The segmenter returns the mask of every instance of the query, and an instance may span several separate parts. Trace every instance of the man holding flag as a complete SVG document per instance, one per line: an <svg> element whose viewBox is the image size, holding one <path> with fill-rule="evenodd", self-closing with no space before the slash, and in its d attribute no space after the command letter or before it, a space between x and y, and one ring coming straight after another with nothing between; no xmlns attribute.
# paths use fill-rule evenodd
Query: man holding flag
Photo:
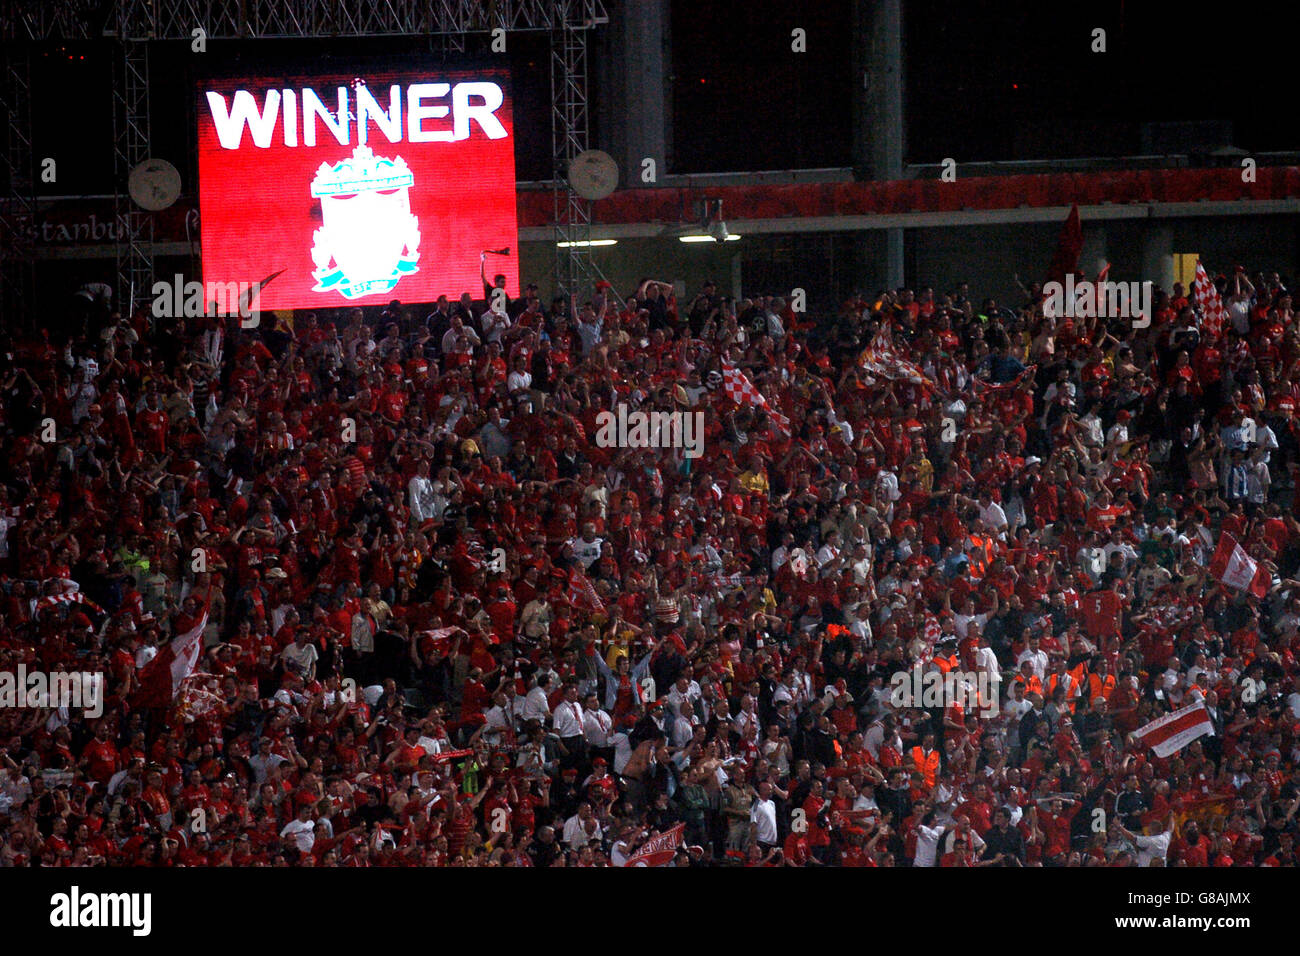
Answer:
<svg viewBox="0 0 1300 956"><path fill-rule="evenodd" d="M1130 736L1134 742L1152 750L1158 757L1167 758L1200 737L1214 733L1213 723L1204 700L1199 700L1194 703L1150 722L1137 730Z"/></svg>
<svg viewBox="0 0 1300 956"><path fill-rule="evenodd" d="M138 676L139 686L131 703L138 708L169 709L182 687L183 683L195 670L203 651L203 637L208 621L212 585L209 581L207 592L201 600L193 594L186 598L179 613L173 619L173 636L141 670Z"/></svg>
<svg viewBox="0 0 1300 956"><path fill-rule="evenodd" d="M1222 531L1209 566L1211 577L1239 591L1245 591L1260 599L1267 597L1272 585L1272 576L1266 563L1252 558L1241 544L1228 531Z"/></svg>
<svg viewBox="0 0 1300 956"><path fill-rule="evenodd" d="M740 369L730 364L724 359L722 364L723 376L723 388L726 395L732 402L738 405L760 408L767 412L783 433L790 434L789 420L783 415L770 406L766 398Z"/></svg>

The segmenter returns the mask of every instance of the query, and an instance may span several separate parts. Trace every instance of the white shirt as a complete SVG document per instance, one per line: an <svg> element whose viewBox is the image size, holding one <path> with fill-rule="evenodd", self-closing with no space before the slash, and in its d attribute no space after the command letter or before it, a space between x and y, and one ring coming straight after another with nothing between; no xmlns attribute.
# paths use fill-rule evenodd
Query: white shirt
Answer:
<svg viewBox="0 0 1300 956"><path fill-rule="evenodd" d="M615 774L622 774L633 753L627 733L620 731L610 737L610 741L614 747L614 753L613 770Z"/></svg>
<svg viewBox="0 0 1300 956"><path fill-rule="evenodd" d="M248 762L254 771L254 781L257 786L265 781L268 767L282 764L287 762L287 758L276 754L263 755L259 754L249 758Z"/></svg>
<svg viewBox="0 0 1300 956"><path fill-rule="evenodd" d="M954 614L954 629L958 637L964 640L966 637L969 624L973 622L982 627L988 622L990 615L986 613L984 614L969 615L963 614ZM1043 659L1046 660L1046 654Z"/></svg>
<svg viewBox="0 0 1300 956"><path fill-rule="evenodd" d="M979 506L979 518L996 533L999 538L1005 538L1005 532L1008 522L1004 509L995 501L990 500L988 506Z"/></svg>
<svg viewBox="0 0 1300 956"><path fill-rule="evenodd" d="M9 554L9 549L7 541L7 535L10 528L14 527L19 523L16 513L0 513L0 558L6 558Z"/></svg>
<svg viewBox="0 0 1300 956"><path fill-rule="evenodd" d="M411 478L408 484L408 499L412 524L420 524L427 520L437 518L437 511L435 491L433 481L427 477L422 477L417 474Z"/></svg>
<svg viewBox="0 0 1300 956"><path fill-rule="evenodd" d="M860 586L865 585L871 571L871 561L869 557L864 558L851 564L850 567L853 572L855 584Z"/></svg>
<svg viewBox="0 0 1300 956"><path fill-rule="evenodd" d="M625 867L631 855L629 852L631 849L626 841L617 841L611 849L610 860L612 866L617 867Z"/></svg>
<svg viewBox="0 0 1300 956"><path fill-rule="evenodd" d="M490 308L482 315L480 320L484 331L483 340L488 343L499 342L503 331L510 327L510 319L503 313Z"/></svg>
<svg viewBox="0 0 1300 956"><path fill-rule="evenodd" d="M828 544L822 546L816 554L816 558L819 568L823 567L835 561L840 555L840 549L833 548Z"/></svg>
<svg viewBox="0 0 1300 956"><path fill-rule="evenodd" d="M1102 549L1105 561L1108 563L1112 554L1117 552L1121 554L1126 565L1130 566L1138 560L1138 555L1135 549L1127 542L1122 541L1118 543L1108 542Z"/></svg>
<svg viewBox="0 0 1300 956"><path fill-rule="evenodd" d="M584 570L589 570L592 565L600 558L603 540L595 537L590 543L579 537L571 540L570 544L575 557L582 562Z"/></svg>
<svg viewBox="0 0 1300 956"><path fill-rule="evenodd" d="M936 865L938 842L945 831L945 827L931 827L918 823L916 851L913 866L918 867L932 867Z"/></svg>
<svg viewBox="0 0 1300 956"><path fill-rule="evenodd" d="M529 389L532 381L532 377L530 373L526 371L513 371L509 373L507 380L507 388L510 393Z"/></svg>
<svg viewBox="0 0 1300 956"><path fill-rule="evenodd" d="M873 758L878 760L881 747L886 743L884 725L877 720L869 726L864 734L864 745Z"/></svg>
<svg viewBox="0 0 1300 956"><path fill-rule="evenodd" d="M1048 664L1048 654L1041 649L1035 653L1027 648L1017 657L1017 670L1023 662L1027 660L1031 662L1031 670L1042 681L1046 681L1046 668Z"/></svg>
<svg viewBox="0 0 1300 956"><path fill-rule="evenodd" d="M506 706L494 705L485 712L485 729L482 737L492 746L499 746L504 738L504 731L511 728L513 720L512 709L508 701Z"/></svg>
<svg viewBox="0 0 1300 956"><path fill-rule="evenodd" d="M313 847L315 838L314 834L315 824L311 821L301 821L295 818L285 825L280 832L280 837L292 836L300 852L309 852Z"/></svg>
<svg viewBox="0 0 1300 956"><path fill-rule="evenodd" d="M777 571L783 566L790 554L790 549L783 544L776 549L772 553L770 565L773 572Z"/></svg>
<svg viewBox="0 0 1300 956"><path fill-rule="evenodd" d="M667 707L674 715L678 715L680 711L680 706L683 701L691 702L693 709L702 697L701 690L697 681L691 680L685 691L680 691L675 683L664 697Z"/></svg>
<svg viewBox="0 0 1300 956"><path fill-rule="evenodd" d="M581 702L564 700L557 704L552 714L553 729L561 739L584 735L584 725L583 708Z"/></svg>
<svg viewBox="0 0 1300 956"><path fill-rule="evenodd" d="M996 689L996 681L1000 681L1001 669L994 652L991 647L981 647L976 650L975 657L975 663L976 669L988 674L991 686Z"/></svg>
<svg viewBox="0 0 1300 956"><path fill-rule="evenodd" d="M535 720L545 723L551 715L546 693L541 687L533 687L528 693L525 699L521 716L524 721Z"/></svg>
<svg viewBox="0 0 1300 956"><path fill-rule="evenodd" d="M674 722L670 739L671 746L678 748L685 747L691 740L694 734L694 725L690 720L679 715Z"/></svg>
<svg viewBox="0 0 1300 956"><path fill-rule="evenodd" d="M601 709L592 710L586 709L583 715L583 730L588 744L593 747L603 748L609 745L609 733L612 727L612 719L610 715Z"/></svg>
<svg viewBox="0 0 1300 956"><path fill-rule="evenodd" d="M1167 831L1153 836L1137 835L1134 840L1137 848L1139 866L1148 867L1154 858L1166 859L1173 831Z"/></svg>
<svg viewBox="0 0 1300 956"><path fill-rule="evenodd" d="M877 493L881 500L891 504L901 498L897 476L889 471L883 470L877 475L876 484Z"/></svg>
<svg viewBox="0 0 1300 956"><path fill-rule="evenodd" d="M778 842L778 834L776 822L776 806L774 801L770 798L765 801L760 798L755 800L751 809L751 822L757 824L756 831L756 838L759 843L774 844Z"/></svg>
<svg viewBox="0 0 1300 956"><path fill-rule="evenodd" d="M458 330L452 327L444 334L441 345L444 354L465 353L472 353L472 347L482 344L480 338L470 325L462 323L462 327ZM464 345L460 345L457 340L459 335L464 335L467 341Z"/></svg>
<svg viewBox="0 0 1300 956"><path fill-rule="evenodd" d="M1025 697L1018 701L1011 697L1006 703L1003 708L1003 713L1009 717L1013 727L1017 727L1021 718L1033 708L1032 702Z"/></svg>
<svg viewBox="0 0 1300 956"><path fill-rule="evenodd" d="M563 828L562 841L573 850L580 850L589 843L599 843L602 835L602 830L597 820L594 833L588 834L584 826L584 822L577 813L567 819Z"/></svg>

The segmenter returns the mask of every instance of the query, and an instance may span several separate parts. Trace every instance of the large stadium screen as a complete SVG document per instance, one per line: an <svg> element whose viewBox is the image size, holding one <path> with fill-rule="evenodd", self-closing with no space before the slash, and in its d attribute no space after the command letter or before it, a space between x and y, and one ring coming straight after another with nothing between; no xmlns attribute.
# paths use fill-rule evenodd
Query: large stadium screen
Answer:
<svg viewBox="0 0 1300 956"><path fill-rule="evenodd" d="M509 254L488 256L488 277L504 272L510 294L518 294L518 253L513 129L508 72L489 70L357 70L345 73L246 76L203 81L198 90L198 137L202 262L205 282L259 283L273 275L256 305L263 310L381 304L393 299L420 303L468 291L481 298L480 252L509 248Z"/></svg>

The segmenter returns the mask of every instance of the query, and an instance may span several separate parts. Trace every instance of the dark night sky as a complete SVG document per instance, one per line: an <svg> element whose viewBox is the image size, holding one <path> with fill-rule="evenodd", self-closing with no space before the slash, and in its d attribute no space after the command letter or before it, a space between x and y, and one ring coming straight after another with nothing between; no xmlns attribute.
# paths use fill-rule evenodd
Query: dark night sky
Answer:
<svg viewBox="0 0 1300 956"><path fill-rule="evenodd" d="M1234 17L1231 5L1210 10L1195 5L1109 0L1084 5L1000 0L995 17L982 14L983 4L946 3L941 0L905 0L908 69L909 161L931 163L947 155L970 160L1056 158L1073 155L1133 155L1140 151L1139 123L1214 119L1232 123L1234 145L1252 151L1296 149L1300 136L1290 119L1295 40L1291 31L1269 27L1288 22L1269 15L1266 7L1250 6L1248 16ZM1107 53L1090 51L1093 28L1106 29Z"/></svg>
<svg viewBox="0 0 1300 956"><path fill-rule="evenodd" d="M908 116L906 162L935 163L948 156L967 161L1130 155L1141 152L1140 123L1215 119L1233 123L1234 144L1252 151L1300 148L1300 132L1291 121L1295 42L1291 31L1269 28L1280 21L1252 5L1249 17L1208 19L1197 6L1113 0L1083 4L1019 0L977 3L948 0L904 0L905 109ZM674 0L675 134L679 163L690 171L849 165L852 92L848 0L713 1L704 12L691 0ZM790 54L790 30L796 25L808 30L808 53ZM1091 52L1092 29L1106 29L1107 53Z"/></svg>
<svg viewBox="0 0 1300 956"><path fill-rule="evenodd" d="M992 4L929 0L904 0L908 162L935 163L947 155L965 161L1135 154L1141 151L1140 123L1213 119L1232 123L1233 143L1252 152L1300 148L1291 101L1294 41L1279 19L1253 6L1247 19L1224 7L1219 20L1209 20L1194 6L1107 0L1086 6L1005 0ZM852 87L848 0L671 0L674 23L672 73L674 172L850 166ZM37 93L36 151L59 157L59 182L39 188L48 193L103 192L112 190L107 56L102 43L50 50L38 58L32 81ZM549 65L544 34L520 34L511 40L520 179L549 176ZM185 42L154 45L154 152L189 170L193 135L192 91L194 58ZM304 44L219 44L213 41L205 58L244 56L254 61ZM429 52L429 40L334 44L336 54ZM797 26L808 31L808 53L790 53L790 31ZM1108 53L1095 55L1089 49L1093 27L1107 29Z"/></svg>

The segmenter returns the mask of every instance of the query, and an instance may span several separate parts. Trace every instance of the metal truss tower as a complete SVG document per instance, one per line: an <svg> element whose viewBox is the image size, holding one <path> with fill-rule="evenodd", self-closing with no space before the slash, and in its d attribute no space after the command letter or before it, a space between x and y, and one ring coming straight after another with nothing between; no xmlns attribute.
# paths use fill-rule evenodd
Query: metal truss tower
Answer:
<svg viewBox="0 0 1300 956"><path fill-rule="evenodd" d="M0 42L5 56L0 101L10 123L3 158L7 192L0 200L0 261L4 266L1 291L18 305L32 281L34 251L27 237L11 227L25 217L35 223L34 157L31 146L30 52L34 44L53 39L87 40L113 36L118 44L114 75L115 212L119 231L117 301L144 301L153 279L151 215L137 208L126 194L126 174L150 153L148 42L158 40L192 40L194 30L202 27L207 39L283 39L424 36L440 38L444 51L463 50L465 34L503 29L508 32L545 31L551 35L552 121L557 282L567 290L593 274L588 245L571 245L561 250L557 243L589 240L590 206L569 188L566 174L569 161L588 146L587 37L591 30L609 22L602 0L314 0L115 0L105 22L101 0L8 0L0 5Z"/></svg>
<svg viewBox="0 0 1300 956"><path fill-rule="evenodd" d="M593 279L590 251L590 204L567 186L567 169L574 158L588 148L587 35L585 30L573 28L567 22L551 35L552 138L555 262L554 270L557 293L575 293L586 280Z"/></svg>
<svg viewBox="0 0 1300 956"><path fill-rule="evenodd" d="M125 315L129 315L136 305L149 297L154 278L152 252L154 217L125 195L124 188L131 169L150 156L149 63L147 41L129 39L119 42L114 64L113 108L114 112L114 165L117 187L114 197L114 214L118 235L116 263L118 280L115 300Z"/></svg>
<svg viewBox="0 0 1300 956"><path fill-rule="evenodd" d="M7 193L0 202L0 325L19 324L31 305L34 291L34 237L30 232L36 221L35 174L36 161L31 140L31 111L30 56L27 49L6 48L0 80L0 109L7 119L7 132L3 145L3 172L7 185Z"/></svg>

